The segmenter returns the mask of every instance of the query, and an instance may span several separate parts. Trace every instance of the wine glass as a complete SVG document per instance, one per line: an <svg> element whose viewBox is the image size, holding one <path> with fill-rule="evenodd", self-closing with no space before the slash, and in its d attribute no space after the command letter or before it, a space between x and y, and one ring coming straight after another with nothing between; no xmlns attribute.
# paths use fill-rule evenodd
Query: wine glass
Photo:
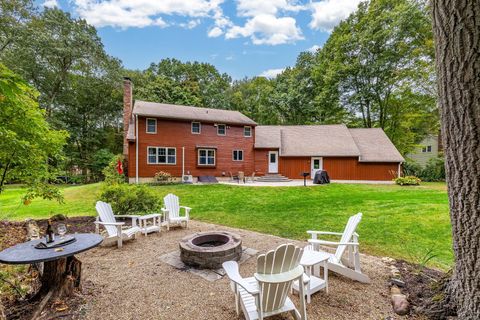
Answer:
<svg viewBox="0 0 480 320"><path fill-rule="evenodd" d="M67 228L65 224L62 223L57 226L57 231L60 236L61 239L63 239L65 234L67 233Z"/></svg>

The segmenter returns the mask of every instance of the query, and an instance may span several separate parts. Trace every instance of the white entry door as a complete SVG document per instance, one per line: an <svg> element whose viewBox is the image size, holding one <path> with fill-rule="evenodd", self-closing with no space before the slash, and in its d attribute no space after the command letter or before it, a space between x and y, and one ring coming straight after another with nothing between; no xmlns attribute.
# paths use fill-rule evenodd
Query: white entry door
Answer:
<svg viewBox="0 0 480 320"><path fill-rule="evenodd" d="M311 162L311 179L313 179L317 171L319 171L323 169L323 161L322 157L312 157Z"/></svg>
<svg viewBox="0 0 480 320"><path fill-rule="evenodd" d="M268 156L269 160L268 172L271 173L278 173L278 151L269 151L269 155Z"/></svg>

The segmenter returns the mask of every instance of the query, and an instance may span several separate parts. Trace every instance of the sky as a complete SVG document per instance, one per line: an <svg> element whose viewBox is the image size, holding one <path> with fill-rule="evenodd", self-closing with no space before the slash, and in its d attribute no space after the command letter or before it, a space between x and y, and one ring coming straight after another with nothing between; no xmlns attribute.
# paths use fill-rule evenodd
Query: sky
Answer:
<svg viewBox="0 0 480 320"><path fill-rule="evenodd" d="M303 51L314 51L323 45L328 38L333 27L355 10L360 0L114 0L43 0L40 4L46 7L57 7L87 21L96 27L108 53L120 59L125 67L131 69L145 69L153 62L157 62L165 58L174 58L184 61L195 61L211 63L221 72L226 72L235 79L257 76L273 77L286 67L293 66L299 53Z"/></svg>

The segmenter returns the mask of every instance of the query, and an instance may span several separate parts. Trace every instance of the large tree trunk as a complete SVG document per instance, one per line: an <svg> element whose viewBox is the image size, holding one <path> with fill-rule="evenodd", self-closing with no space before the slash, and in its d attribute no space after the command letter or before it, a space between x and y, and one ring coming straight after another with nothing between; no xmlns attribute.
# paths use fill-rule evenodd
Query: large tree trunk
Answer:
<svg viewBox="0 0 480 320"><path fill-rule="evenodd" d="M456 302L459 319L480 319L480 313L480 0L432 0L433 23L435 39L439 102L441 112L443 141L445 149L446 167L455 260L455 266L451 283L454 301Z"/></svg>

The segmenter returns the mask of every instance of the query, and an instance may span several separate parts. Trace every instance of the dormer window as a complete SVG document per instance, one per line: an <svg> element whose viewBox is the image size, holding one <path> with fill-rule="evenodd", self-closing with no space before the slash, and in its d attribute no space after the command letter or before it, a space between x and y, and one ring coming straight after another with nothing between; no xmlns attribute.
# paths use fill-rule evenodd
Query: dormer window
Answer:
<svg viewBox="0 0 480 320"><path fill-rule="evenodd" d="M146 121L146 133L152 134L156 134L157 132L157 120L154 118L147 118Z"/></svg>
<svg viewBox="0 0 480 320"><path fill-rule="evenodd" d="M199 122L192 122L191 125L191 133L194 134L200 134L201 132L201 123Z"/></svg>
<svg viewBox="0 0 480 320"><path fill-rule="evenodd" d="M252 135L252 127L250 126L245 126L244 129L244 137L251 137Z"/></svg>
<svg viewBox="0 0 480 320"><path fill-rule="evenodd" d="M217 127L217 135L224 136L226 135L226 125L224 124L218 124Z"/></svg>

